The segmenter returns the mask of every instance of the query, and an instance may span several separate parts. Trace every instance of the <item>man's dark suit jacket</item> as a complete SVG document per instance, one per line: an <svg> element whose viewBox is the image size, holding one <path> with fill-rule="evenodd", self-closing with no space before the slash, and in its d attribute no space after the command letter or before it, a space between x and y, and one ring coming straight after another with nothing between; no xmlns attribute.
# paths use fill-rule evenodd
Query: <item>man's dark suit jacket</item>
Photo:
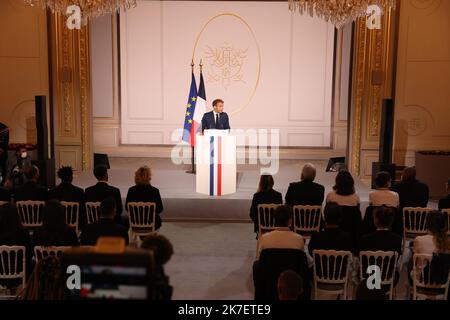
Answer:
<svg viewBox="0 0 450 320"><path fill-rule="evenodd" d="M44 187L37 184L36 182L32 181L28 181L16 189L15 192L14 197L15 201L26 201L30 200L37 201L47 201L48 199L48 192L47 188Z"/></svg>
<svg viewBox="0 0 450 320"><path fill-rule="evenodd" d="M250 210L250 214L249 215L252 220L254 223L254 231L257 232L259 227L258 222L258 205L263 204L282 204L282 194L279 192L273 189L269 190L271 191L263 192L258 192L253 195L253 198Z"/></svg>
<svg viewBox="0 0 450 320"><path fill-rule="evenodd" d="M8 189L1 187L0 188L0 201L5 201L10 202L11 200L11 193Z"/></svg>
<svg viewBox="0 0 450 320"><path fill-rule="evenodd" d="M70 183L60 183L59 185L49 191L49 199L55 199L61 201L71 202L75 202L79 204L79 229L81 230L82 226L87 222L85 214L84 190Z"/></svg>
<svg viewBox="0 0 450 320"><path fill-rule="evenodd" d="M360 239L359 246L359 250L358 255L360 251L393 251L398 253L397 258L398 259L402 253L402 237L390 231L386 230L378 230L374 232L364 236ZM391 261L390 265L392 269L389 271L389 275L392 275L392 272L395 271L394 276L394 288L397 284L399 279L399 273L396 267L396 261ZM367 261L361 261L362 265L362 270L367 270Z"/></svg>
<svg viewBox="0 0 450 320"><path fill-rule="evenodd" d="M120 190L117 188L109 185L105 182L99 182L95 185L85 189L85 202L100 202L109 197L113 197L116 203L116 219L115 217L116 222L120 222L120 217L123 210L122 200Z"/></svg>
<svg viewBox="0 0 450 320"><path fill-rule="evenodd" d="M214 113L215 112L211 111L204 114L202 120L202 131L206 129L230 129L229 119L227 113L223 112L219 114L219 122L218 126L216 126Z"/></svg>
<svg viewBox="0 0 450 320"><path fill-rule="evenodd" d="M311 287L310 283L312 278L311 272L308 268L307 257L304 251L295 249L263 249L261 253L259 260L254 262L253 269L253 278L255 290L255 300L278 300L278 293L277 286L279 275L286 270L294 270L303 280L303 292L297 300L310 300L311 292Z"/></svg>
<svg viewBox="0 0 450 320"><path fill-rule="evenodd" d="M160 228L162 223L161 219L159 215L163 210L163 206L159 190L157 188L150 185L136 185L129 188L126 199L126 210L129 202L154 202L156 205L156 209L155 226L156 230Z"/></svg>
<svg viewBox="0 0 450 320"><path fill-rule="evenodd" d="M402 237L390 231L386 230L376 230L375 232L362 236L359 242L359 251L394 251L398 252L398 256L400 256L402 252Z"/></svg>
<svg viewBox="0 0 450 320"><path fill-rule="evenodd" d="M419 181L414 179L415 180L404 181L400 182L392 187L391 189L399 194L400 208L409 207L427 207L429 199L429 189L427 185Z"/></svg>
<svg viewBox="0 0 450 320"><path fill-rule="evenodd" d="M83 227L80 238L80 245L96 245L97 239L102 236L117 237L121 237L125 239L127 246L129 241L127 228L121 225L116 223L115 220L102 218L96 222L92 224L88 224Z"/></svg>
<svg viewBox="0 0 450 320"><path fill-rule="evenodd" d="M76 233L74 229L68 226L66 226L58 230L48 230L44 227L40 227L33 232L32 242L34 246L78 246L78 238Z"/></svg>
<svg viewBox="0 0 450 320"><path fill-rule="evenodd" d="M299 182L290 183L288 190L286 194L285 199L286 204L291 206L298 205L322 205L324 198L324 186L309 180L303 180Z"/></svg>
<svg viewBox="0 0 450 320"><path fill-rule="evenodd" d="M337 227L335 228L328 228L321 232L312 234L310 241L308 245L308 250L311 256L313 256L313 251L317 249L318 250L326 250L347 251L354 252L353 242L350 234L341 230Z"/></svg>
<svg viewBox="0 0 450 320"><path fill-rule="evenodd" d="M377 228L374 223L374 212L377 207L375 206L368 206L366 209L360 232L361 236L375 232ZM403 218L401 210L397 208L393 208L392 224L390 228L392 232L401 236L403 235Z"/></svg>
<svg viewBox="0 0 450 320"><path fill-rule="evenodd" d="M450 194L445 197L440 199L439 201L439 205L438 206L439 210L448 209L450 209Z"/></svg>

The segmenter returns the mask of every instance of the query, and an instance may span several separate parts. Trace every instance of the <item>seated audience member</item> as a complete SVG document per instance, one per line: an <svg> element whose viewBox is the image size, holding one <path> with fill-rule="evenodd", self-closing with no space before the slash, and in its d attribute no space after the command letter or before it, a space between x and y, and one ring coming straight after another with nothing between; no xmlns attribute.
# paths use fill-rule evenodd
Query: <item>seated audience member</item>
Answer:
<svg viewBox="0 0 450 320"><path fill-rule="evenodd" d="M84 215L84 190L72 184L73 178L73 171L72 167L68 166L63 166L58 170L57 175L61 182L59 185L49 191L49 199L53 199L61 201L71 202L75 202L79 204L79 225L80 229L86 222L86 218Z"/></svg>
<svg viewBox="0 0 450 320"><path fill-rule="evenodd" d="M159 234L153 234L146 237L143 241L141 247L145 249L152 249L154 253L155 262L156 266L155 283L155 291L157 294L156 300L170 300L172 296L173 290L169 283L169 277L165 274L163 266L168 262L173 254L173 247L169 240L165 237Z"/></svg>
<svg viewBox="0 0 450 320"><path fill-rule="evenodd" d="M449 239L447 233L448 228L447 223L447 217L439 211L433 211L427 214L426 226L428 233L425 235L416 237L413 243L413 249L414 253L419 254L427 254L431 255L434 253L446 253L450 250L450 246Z"/></svg>
<svg viewBox="0 0 450 320"><path fill-rule="evenodd" d="M295 271L291 270L287 270L280 274L278 281L278 296L279 300L298 300L299 296L303 293L303 280Z"/></svg>
<svg viewBox="0 0 450 320"><path fill-rule="evenodd" d="M280 274L288 270L294 270L303 280L303 291L298 298L298 300L310 300L311 294L311 285L310 281L312 278L311 271L308 266L308 259L306 253L302 250L294 248L267 248L262 250L258 260L255 261L253 265L253 280L255 291L255 300L278 300L278 282Z"/></svg>
<svg viewBox="0 0 450 320"><path fill-rule="evenodd" d="M349 233L342 231L339 226L342 216L342 208L333 202L328 202L324 210L325 226L325 230L321 231L322 232L312 234L308 247L308 251L311 256L313 256L315 250L326 250L347 251L354 252L352 237Z"/></svg>
<svg viewBox="0 0 450 320"><path fill-rule="evenodd" d="M314 182L316 175L316 168L312 164L308 163L303 166L301 177L301 181L292 183L290 183L288 190L286 194L285 199L286 204L291 206L298 205L322 205L324 198L324 186Z"/></svg>
<svg viewBox="0 0 450 320"><path fill-rule="evenodd" d="M21 186L16 189L14 193L14 197L15 201L26 201L30 200L39 201L46 201L48 198L48 191L46 187L40 186L37 182L39 178L39 168L33 165L25 170L25 177L27 181Z"/></svg>
<svg viewBox="0 0 450 320"><path fill-rule="evenodd" d="M346 206L359 207L360 199L358 195L355 190L354 183L354 179L348 171L342 170L337 173L335 180L335 184L332 191L328 193L326 198L326 202L334 202L341 206Z"/></svg>
<svg viewBox="0 0 450 320"><path fill-rule="evenodd" d="M391 178L389 173L384 171L376 173L375 180L376 190L370 191L369 196L369 205L374 206L382 206L384 205L389 207L393 207L397 208L399 205L399 196L396 192L388 190L391 186Z"/></svg>
<svg viewBox="0 0 450 320"><path fill-rule="evenodd" d="M429 190L427 185L421 182L416 179L416 171L415 167L408 167L404 169L402 174L401 181L393 186L390 190L397 192L399 195L400 208L402 209L405 207L427 207L429 198Z"/></svg>
<svg viewBox="0 0 450 320"><path fill-rule="evenodd" d="M450 255L450 240L447 234L448 227L447 224L447 217L439 211L433 211L428 213L426 222L427 234L422 236L417 236L413 242L413 254L422 254L438 256L437 259L442 260L442 255ZM412 286L411 271L413 268L413 259L411 258L408 263L407 269L408 271L408 281Z"/></svg>
<svg viewBox="0 0 450 320"><path fill-rule="evenodd" d="M9 203L0 207L0 246L24 246L26 250L26 262L27 266L26 270L28 276L32 270L32 266L33 248L31 242L31 238L28 230L23 227L18 213L15 205ZM2 284L0 281L0 286Z"/></svg>
<svg viewBox="0 0 450 320"><path fill-rule="evenodd" d="M75 230L66 224L65 212L63 206L56 200L49 200L45 206L43 212L43 225L34 231L32 239L33 246L78 246L78 239Z"/></svg>
<svg viewBox="0 0 450 320"><path fill-rule="evenodd" d="M87 224L83 227L80 238L80 245L90 245L95 246L99 237L103 236L116 237L120 237L124 238L127 245L129 244L128 230L122 225L116 223L114 219L116 215L116 204L115 200L111 197L105 199L101 202L100 213L100 219L96 222L92 224Z"/></svg>
<svg viewBox="0 0 450 320"><path fill-rule="evenodd" d="M276 228L275 230L266 233L261 236L259 252L265 249L276 249L274 248L283 249L295 249L304 250L305 241L303 237L295 232L291 231L290 227L292 223L292 208L286 205L282 205L277 208L274 212L274 220Z"/></svg>
<svg viewBox="0 0 450 320"><path fill-rule="evenodd" d="M259 224L258 205L263 204L282 204L282 194L277 191L273 189L274 181L272 175L261 175L257 192L253 196L252 202L250 210L250 217L254 224L254 230L257 234L259 228Z"/></svg>
<svg viewBox="0 0 450 320"><path fill-rule="evenodd" d="M360 232L361 223L362 219L360 209L360 199L355 190L354 183L354 179L348 171L342 170L337 173L335 180L335 184L332 191L327 194L326 202L334 202L342 207L342 216L340 224L341 231L342 230L350 233L353 241L353 245L356 246L357 238Z"/></svg>
<svg viewBox="0 0 450 320"><path fill-rule="evenodd" d="M0 187L0 201L10 202L11 200L11 192L7 189L3 187Z"/></svg>
<svg viewBox="0 0 450 320"><path fill-rule="evenodd" d="M101 202L109 197L113 197L116 203L116 215L114 218L115 222L121 223L121 216L123 209L121 194L119 189L115 187L108 184L108 170L106 166L96 166L93 171L94 175L98 181L98 183L85 189L85 202Z"/></svg>
<svg viewBox="0 0 450 320"><path fill-rule="evenodd" d="M367 207L365 213L363 222L360 231L360 235L363 235L371 233L375 231L376 227L374 223L374 214L375 210L379 207L385 207L389 208L392 215L392 220L393 222L390 229L393 233L403 236L403 218L401 210L399 208L389 207L385 205L380 206L371 206Z"/></svg>
<svg viewBox="0 0 450 320"><path fill-rule="evenodd" d="M154 202L156 205L155 228L157 231L161 226L161 220L160 215L163 210L163 205L160 194L159 189L158 189L150 184L151 178L151 171L149 167L145 166L138 169L135 173L135 186L130 187L127 194L125 207L128 209L128 202Z"/></svg>
<svg viewBox="0 0 450 320"><path fill-rule="evenodd" d="M386 296L384 290L382 289L369 289L367 286L367 280L363 279L359 284L356 289L355 300L386 300Z"/></svg>
<svg viewBox="0 0 450 320"><path fill-rule="evenodd" d="M61 266L61 259L54 255L50 255L40 260L34 267L32 274L31 273L26 288L20 293L19 300L48 300L57 301L66 300L69 296L67 289L67 275Z"/></svg>
<svg viewBox="0 0 450 320"><path fill-rule="evenodd" d="M393 262L389 264L394 272L394 288L399 281L399 274L396 268L396 264L402 253L402 238L401 236L390 231L394 215L392 211L396 209L389 207L383 206L381 207L376 207L374 214L374 223L377 228L375 232L365 235L363 235L359 241L359 251L390 251L397 252L397 261ZM363 266L362 270L366 270L368 266Z"/></svg>
<svg viewBox="0 0 450 320"><path fill-rule="evenodd" d="M392 222L393 218L393 214L392 212L393 208L383 206L375 208L374 217L374 223L377 228L375 232L362 236L360 240L359 251L393 251L398 253L398 258L401 254L402 250L402 237L398 235L391 232L390 229Z"/></svg>
<svg viewBox="0 0 450 320"><path fill-rule="evenodd" d="M443 198L440 199L439 202L438 206L439 210L448 209L450 209L450 179L449 179L446 186L447 196Z"/></svg>

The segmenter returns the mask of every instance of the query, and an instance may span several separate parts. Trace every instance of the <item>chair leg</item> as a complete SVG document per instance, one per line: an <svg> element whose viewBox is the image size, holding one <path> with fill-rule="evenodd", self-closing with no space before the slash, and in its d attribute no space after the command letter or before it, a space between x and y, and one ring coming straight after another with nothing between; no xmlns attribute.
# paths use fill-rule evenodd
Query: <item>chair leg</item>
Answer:
<svg viewBox="0 0 450 320"><path fill-rule="evenodd" d="M318 300L318 292L317 283L314 283L314 300Z"/></svg>

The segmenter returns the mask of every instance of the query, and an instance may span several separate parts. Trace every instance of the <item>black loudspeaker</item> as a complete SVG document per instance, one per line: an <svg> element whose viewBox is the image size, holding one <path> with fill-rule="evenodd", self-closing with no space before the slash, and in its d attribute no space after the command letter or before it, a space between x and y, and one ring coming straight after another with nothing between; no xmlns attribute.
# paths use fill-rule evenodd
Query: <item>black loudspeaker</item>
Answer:
<svg viewBox="0 0 450 320"><path fill-rule="evenodd" d="M383 164L391 164L392 162L393 139L394 123L394 100L390 99L383 100L381 120L380 143L379 158L379 162Z"/></svg>
<svg viewBox="0 0 450 320"><path fill-rule="evenodd" d="M108 156L109 155L105 154L94 153L94 167L99 166L106 166L108 170L109 168L110 170L110 166Z"/></svg>
<svg viewBox="0 0 450 320"><path fill-rule="evenodd" d="M385 171L389 173L391 177L391 185L394 185L395 182L396 166L395 164L386 164L377 162L373 162L372 165L372 182L371 180L372 189L376 189L375 181L375 177L378 172Z"/></svg>
<svg viewBox="0 0 450 320"><path fill-rule="evenodd" d="M50 187L55 186L55 162L53 158L49 157L49 150L50 146L48 129L47 122L46 96L35 96L35 114L37 133L37 160L40 173L39 183L45 186Z"/></svg>
<svg viewBox="0 0 450 320"><path fill-rule="evenodd" d="M37 134L37 154L38 162L49 158L48 155L49 148L48 137L47 116L46 107L46 96L35 96L35 114Z"/></svg>
<svg viewBox="0 0 450 320"><path fill-rule="evenodd" d="M345 164L345 157L332 157L331 159L330 157L326 170L326 172L337 172L341 170L347 170L347 168Z"/></svg>

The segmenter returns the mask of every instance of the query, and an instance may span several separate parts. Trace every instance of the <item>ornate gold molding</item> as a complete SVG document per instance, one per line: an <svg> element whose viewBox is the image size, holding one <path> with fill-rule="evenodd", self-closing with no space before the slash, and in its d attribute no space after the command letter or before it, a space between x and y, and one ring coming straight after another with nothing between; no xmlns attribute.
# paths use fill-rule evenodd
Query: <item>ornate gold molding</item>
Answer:
<svg viewBox="0 0 450 320"><path fill-rule="evenodd" d="M55 78L57 91L60 95L56 96L58 104L63 106L59 113L58 129L58 135L68 137L76 135L73 124L74 120L74 103L73 73L74 63L72 53L73 49L72 33L65 27L63 18L58 15L54 15L53 17L56 42L57 46L56 46L54 66L56 67Z"/></svg>
<svg viewBox="0 0 450 320"><path fill-rule="evenodd" d="M78 34L79 79L80 97L81 121L81 131L82 153L82 164L83 170L87 170L90 168L91 142L90 134L91 130L90 105L90 79L89 38L89 31L88 26L81 28Z"/></svg>
<svg viewBox="0 0 450 320"><path fill-rule="evenodd" d="M366 19L358 19L355 24L354 37L354 59L353 63L351 108L350 149L349 155L350 157L350 171L359 177L365 168L360 168L366 164L361 157L362 151L370 151L373 157L373 152L378 152L378 142L380 126L382 100L391 97L389 90L394 75L393 68L389 68L391 63L391 52L395 46L391 34L394 23L393 12L389 9L382 17L382 28L373 30L366 28Z"/></svg>
<svg viewBox="0 0 450 320"><path fill-rule="evenodd" d="M53 77L53 100L55 120L55 144L57 155L59 149L72 149L76 159L72 159L72 163L81 165L78 170L89 170L91 166L92 145L91 140L91 96L90 73L89 44L89 25L79 30L69 30L66 26L66 18L56 13L50 14L50 22L49 39L52 49L52 61L51 65ZM68 163L56 163L57 167Z"/></svg>

